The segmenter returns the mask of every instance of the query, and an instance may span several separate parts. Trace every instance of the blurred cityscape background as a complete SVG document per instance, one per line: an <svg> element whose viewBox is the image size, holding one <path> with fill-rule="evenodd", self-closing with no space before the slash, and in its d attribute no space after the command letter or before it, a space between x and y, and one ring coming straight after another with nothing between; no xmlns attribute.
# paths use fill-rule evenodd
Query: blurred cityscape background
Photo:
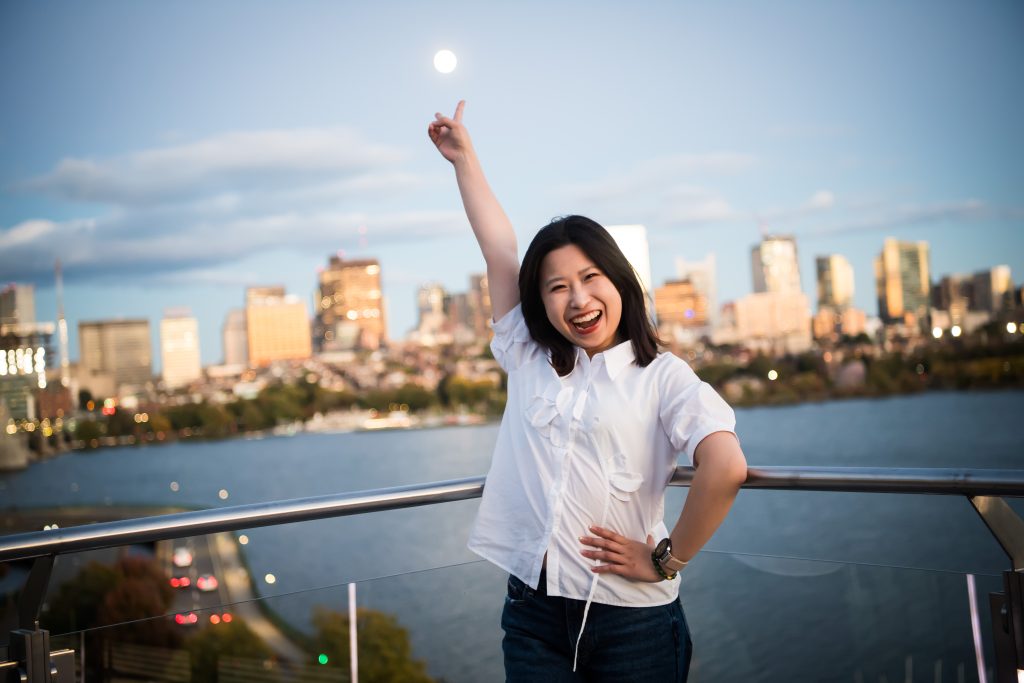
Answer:
<svg viewBox="0 0 1024 683"><path fill-rule="evenodd" d="M491 316L486 276L468 274L466 291L449 292L439 283L425 283L416 290L417 326L400 340L389 337L382 281L387 272L376 258L347 259L332 254L317 274L312 313L303 298L278 285L250 286L240 293L240 307L227 311L219 331L224 362L202 366L199 324L187 308L167 310L157 322L159 347L153 348L150 319L83 320L78 324L79 359L68 359L67 320L36 321L33 284L7 284L0 293L0 391L9 443L20 437L41 453L73 443L80 447L194 436L213 437L273 428L339 430L467 422L500 415L504 402L504 378L489 351ZM609 226L647 289L651 314L665 343L736 404L780 403L848 396L874 396L927 390L1024 386L1024 287L1015 284L1007 264L972 273L932 275L928 243L885 238L873 263L878 308L870 314L854 305L854 268L842 254L815 255L816 302L803 293L796 238L767 234L749 250L754 291L733 301L719 303L715 253L695 262L677 261L677 277L653 286L647 232L643 225ZM11 445L8 462L24 464L28 455ZM154 374L154 358L159 358L161 371Z"/></svg>
<svg viewBox="0 0 1024 683"><path fill-rule="evenodd" d="M477 476L486 472L505 398L505 379L488 350L492 318L483 264L462 210L453 174L424 135L432 115L467 99L465 121L523 249L551 217L579 212L607 225L640 276L662 341L738 408L737 428L751 466L1020 468L1016 421L1024 394L1024 84L1024 7L1019 2L449 3L224 2L0 3L0 346L0 489L5 533ZM364 680L491 680L501 678L499 613L504 576L464 548L475 501L205 536L60 557L41 618L88 680L344 680L357 620ZM1007 559L959 497L744 491L719 533L691 566L682 590L695 641L694 680L878 680L984 680L993 663L987 601L969 604L966 586L995 592ZM0 563L0 616L9 618L29 571L25 563ZM443 48L457 55L454 71L435 69L432 59ZM671 489L665 513L677 514L686 493Z"/></svg>

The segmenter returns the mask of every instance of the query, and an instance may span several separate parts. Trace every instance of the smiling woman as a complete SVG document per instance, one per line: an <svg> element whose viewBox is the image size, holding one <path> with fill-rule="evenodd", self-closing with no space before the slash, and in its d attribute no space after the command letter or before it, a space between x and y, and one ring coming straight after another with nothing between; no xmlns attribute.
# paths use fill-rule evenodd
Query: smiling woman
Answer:
<svg viewBox="0 0 1024 683"><path fill-rule="evenodd" d="M493 355L508 377L508 400L480 507L468 542L469 548L510 573L502 620L506 681L569 679L575 671L584 680L686 680L692 646L678 596L680 571L703 546L724 519L746 475L746 462L733 433L735 421L731 408L679 358L659 351L638 277L610 234L595 221L576 215L555 220L535 235L520 267L514 230L488 184L462 121L463 101L452 118L437 114L427 131L441 154L453 164L467 216L486 261L494 319ZM681 452L698 468L682 514L670 534L663 520L665 488ZM592 609L597 628L587 626Z"/></svg>

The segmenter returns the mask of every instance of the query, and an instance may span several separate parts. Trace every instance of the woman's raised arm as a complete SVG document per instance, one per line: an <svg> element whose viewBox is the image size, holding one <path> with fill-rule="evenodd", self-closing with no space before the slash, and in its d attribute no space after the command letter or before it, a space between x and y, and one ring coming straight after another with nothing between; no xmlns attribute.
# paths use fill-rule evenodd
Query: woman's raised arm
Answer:
<svg viewBox="0 0 1024 683"><path fill-rule="evenodd" d="M428 134L442 155L453 164L464 208L485 260L493 318L498 320L519 303L518 279L519 265L516 236L509 220L488 184L466 128L461 122L465 101L459 101L453 118L438 113L428 127Z"/></svg>

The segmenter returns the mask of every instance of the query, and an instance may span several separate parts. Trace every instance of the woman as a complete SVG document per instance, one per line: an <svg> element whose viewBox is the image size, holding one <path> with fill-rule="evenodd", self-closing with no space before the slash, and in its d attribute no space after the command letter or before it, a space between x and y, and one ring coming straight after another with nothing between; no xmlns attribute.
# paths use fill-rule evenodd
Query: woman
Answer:
<svg viewBox="0 0 1024 683"><path fill-rule="evenodd" d="M493 355L508 374L508 401L469 548L510 573L502 621L506 678L510 681L685 681L690 659L690 639L678 595L680 570L704 545L724 519L746 475L746 462L735 436L733 411L680 358L657 351L657 338L646 313L643 292L632 268L605 229L581 215L558 219L536 234L520 267L514 230L485 179L462 119L465 102L460 102L452 119L437 113L427 132L442 155L453 164L464 207L485 260L494 319ZM663 523L664 493L681 451L697 469L683 510L670 534Z"/></svg>

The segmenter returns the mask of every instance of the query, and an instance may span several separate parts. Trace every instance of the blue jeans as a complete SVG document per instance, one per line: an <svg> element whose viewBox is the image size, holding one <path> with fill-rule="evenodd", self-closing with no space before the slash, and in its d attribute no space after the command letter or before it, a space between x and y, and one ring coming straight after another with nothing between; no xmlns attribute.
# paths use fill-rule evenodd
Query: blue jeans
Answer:
<svg viewBox="0 0 1024 683"><path fill-rule="evenodd" d="M679 599L666 605L653 607L623 607L592 603L579 649L576 672L572 671L574 650L584 611L585 601L547 596L545 589L543 573L538 590L534 591L517 578L510 575L501 622L505 634L502 643L507 683L616 682L685 682L687 677L692 647L688 629Z"/></svg>

